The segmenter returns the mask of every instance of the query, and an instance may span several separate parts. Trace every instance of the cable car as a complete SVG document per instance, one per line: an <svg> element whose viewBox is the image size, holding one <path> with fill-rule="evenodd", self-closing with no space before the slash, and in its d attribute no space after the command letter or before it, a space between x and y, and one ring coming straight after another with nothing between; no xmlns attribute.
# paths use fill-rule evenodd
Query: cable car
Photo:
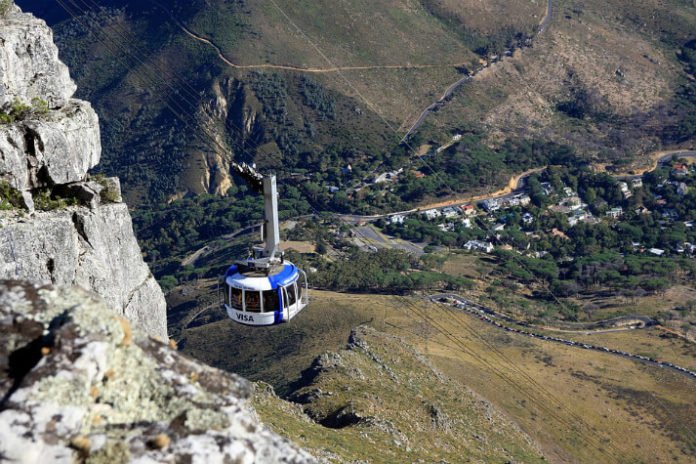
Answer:
<svg viewBox="0 0 696 464"><path fill-rule="evenodd" d="M257 189L263 191L265 207L265 221L262 229L265 242L264 247L254 247L254 257L234 264L229 267L222 278L222 287L224 291L223 306L230 318L237 323L255 326L268 326L288 322L308 305L308 284L306 274L293 264L285 260L282 252L279 248L280 239L278 213L278 199L275 176L262 176L255 171L253 167L244 164L237 167L237 171Z"/></svg>

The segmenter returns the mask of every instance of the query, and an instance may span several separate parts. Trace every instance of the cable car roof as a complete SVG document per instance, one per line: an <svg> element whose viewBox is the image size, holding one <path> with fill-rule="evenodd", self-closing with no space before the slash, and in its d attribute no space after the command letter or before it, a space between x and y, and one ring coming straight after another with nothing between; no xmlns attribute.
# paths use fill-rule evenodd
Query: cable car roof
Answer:
<svg viewBox="0 0 696 464"><path fill-rule="evenodd" d="M253 291L265 291L275 289L282 286L286 286L291 284L299 279L300 272L294 264L286 262L280 266L277 266L268 276L257 271L251 271L247 272L235 264L229 267L225 276L225 282L232 287Z"/></svg>

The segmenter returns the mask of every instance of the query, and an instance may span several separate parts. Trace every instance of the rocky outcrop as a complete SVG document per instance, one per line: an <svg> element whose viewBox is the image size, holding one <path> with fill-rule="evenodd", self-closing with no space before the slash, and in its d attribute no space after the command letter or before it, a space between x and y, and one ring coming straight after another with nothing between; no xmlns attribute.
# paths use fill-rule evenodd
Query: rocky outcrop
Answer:
<svg viewBox="0 0 696 464"><path fill-rule="evenodd" d="M102 205L95 209L80 207L71 207L56 211L35 213L29 218L23 219L20 213L0 215L0 277L24 279L41 284L54 284L60 286L78 285L96 292L119 314L125 316L138 327L151 334L166 338L166 303L158 286L147 266L143 261L132 228L130 217L126 205L122 203Z"/></svg>
<svg viewBox="0 0 696 464"><path fill-rule="evenodd" d="M0 377L0 457L11 462L163 462L312 463L315 459L263 426L248 403L252 390L250 383L241 378L198 363L179 354L165 342L147 337L109 309L96 295L77 289L59 290L52 286L40 287L14 281L0 282Z"/></svg>
<svg viewBox="0 0 696 464"><path fill-rule="evenodd" d="M72 99L75 88L66 68L59 60L50 29L41 21L13 6L9 15L0 18L0 117L0 162L0 204L14 206L13 210L0 211L0 278L25 279L40 285L49 284L64 286L79 285L100 295L114 310L148 333L166 339L166 304L163 294L142 258L126 205L121 202L119 179L91 178L88 171L99 163L101 148L98 117L88 102ZM1 197L15 191L12 199Z"/></svg>
<svg viewBox="0 0 696 464"><path fill-rule="evenodd" d="M52 32L45 22L35 18L28 20L27 15L23 15L18 8L13 6L5 18L0 19L2 25L0 32L0 108L16 100L28 103L37 98L46 101L51 109L64 106L76 90L76 86L70 78L68 69L58 58L58 51L53 42Z"/></svg>
<svg viewBox="0 0 696 464"><path fill-rule="evenodd" d="M26 118L9 125L0 125L0 178L21 192L29 192L36 189L83 181L89 170L98 164L101 151L98 117L89 103L72 99L69 104L56 110L51 110L44 114L28 114Z"/></svg>

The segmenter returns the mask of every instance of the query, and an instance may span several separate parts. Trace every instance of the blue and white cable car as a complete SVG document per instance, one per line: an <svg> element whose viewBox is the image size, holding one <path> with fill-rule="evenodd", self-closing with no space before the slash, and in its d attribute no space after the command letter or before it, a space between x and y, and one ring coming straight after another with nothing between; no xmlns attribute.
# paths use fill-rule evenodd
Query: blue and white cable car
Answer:
<svg viewBox="0 0 696 464"><path fill-rule="evenodd" d="M265 223L263 228L265 241L265 247L254 247L255 257L234 264L228 268L222 279L222 287L224 291L223 306L230 318L237 323L256 326L269 326L289 321L308 305L308 284L306 274L290 262L285 261L282 253L279 249L280 240L278 214L276 182L275 176L261 176L249 165L242 165L236 168L254 186L263 190L265 203Z"/></svg>

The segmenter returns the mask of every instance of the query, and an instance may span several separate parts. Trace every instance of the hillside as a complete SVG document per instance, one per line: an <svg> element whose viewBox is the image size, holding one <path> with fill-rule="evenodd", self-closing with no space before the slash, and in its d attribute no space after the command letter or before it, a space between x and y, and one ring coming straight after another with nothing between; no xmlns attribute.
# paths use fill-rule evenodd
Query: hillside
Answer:
<svg viewBox="0 0 696 464"><path fill-rule="evenodd" d="M445 376L431 365L430 361L400 338L361 325L351 333L347 348L339 352L322 354L304 374L303 379L307 386L295 392L293 398L301 404L306 414L322 426L310 424L300 412L259 388L255 402L260 413L277 432L286 434L311 449L322 450L331 458L340 456L344 461L365 460L376 463L422 461L519 462L532 463L545 461L536 444L513 422L490 403L454 380Z"/></svg>
<svg viewBox="0 0 696 464"><path fill-rule="evenodd" d="M232 181L227 171L229 158L257 161L260 166L286 174L298 170L311 172L320 186L344 182L337 170L351 162L355 179L367 175L384 161L397 167L406 160L393 149L424 108L439 98L446 88L485 59L531 39L531 44L485 70L461 88L437 113L428 115L414 142L448 140L452 133L464 130L483 135L482 145L545 139L572 146L580 156L625 162L658 147L688 142L694 135L684 119L694 112L686 68L678 55L693 39L690 25L696 21L696 8L686 2L649 2L633 7L620 0L577 4L555 0L547 29L535 37L548 6L542 1L499 2L414 0L391 2L323 2L217 1L173 2L163 9L157 2L101 0L66 5L74 19L50 1L27 2L25 6L45 16L55 27L62 53L73 69L83 96L93 101L104 119L106 157L104 171L121 175L131 204L152 204L189 192L224 192ZM473 189L477 186L455 183L455 190Z"/></svg>
<svg viewBox="0 0 696 464"><path fill-rule="evenodd" d="M192 318L215 295L213 283L201 281L201 286L188 285L169 293L169 302L184 322L169 326L184 353L256 381L272 385L280 399L262 385L257 388L254 404L264 423L317 455L337 460L378 462L381 456L409 462L457 452L473 459L532 462L541 454L550 462L616 463L693 462L695 445L693 432L693 380L678 373L615 356L552 343L508 333L467 314L415 297L311 291L311 305L289 324L254 331L233 323L215 306ZM559 336L647 355L694 369L694 345L654 329L585 334L552 333ZM480 422L480 407L488 408L498 424L490 430L490 422ZM435 406L451 430L438 429L438 413L429 416L429 405Z"/></svg>

